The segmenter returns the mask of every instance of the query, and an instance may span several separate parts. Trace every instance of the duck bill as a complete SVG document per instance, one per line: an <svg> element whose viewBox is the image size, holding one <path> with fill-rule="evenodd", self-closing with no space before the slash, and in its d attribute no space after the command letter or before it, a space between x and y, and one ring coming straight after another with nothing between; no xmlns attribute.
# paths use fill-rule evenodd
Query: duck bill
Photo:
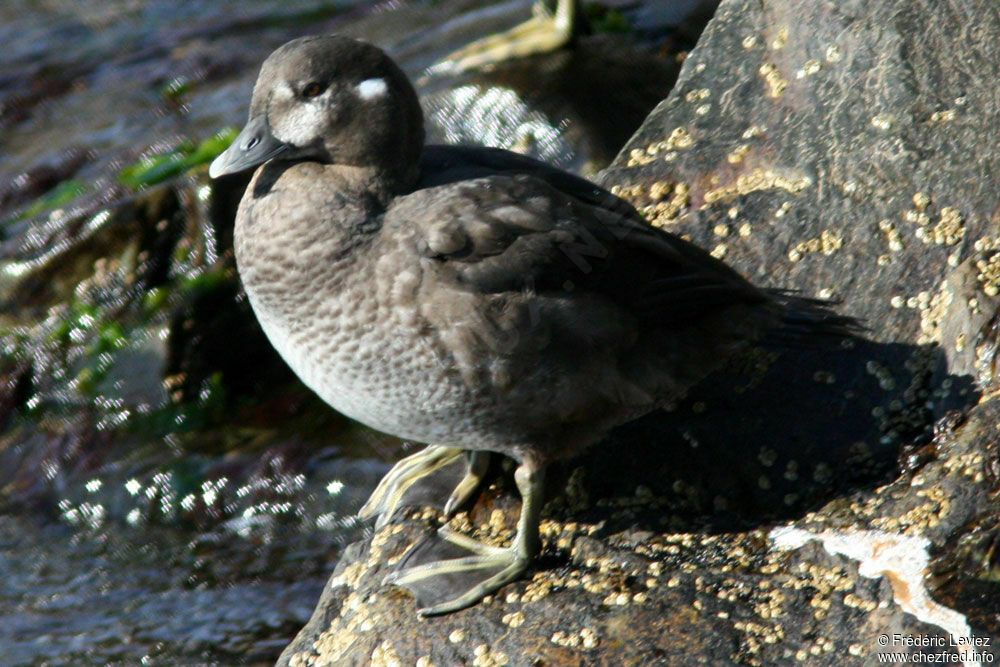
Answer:
<svg viewBox="0 0 1000 667"><path fill-rule="evenodd" d="M237 173L259 165L287 150L289 146L275 138L271 133L266 116L251 118L229 147L214 159L209 168L209 177L216 178L224 175Z"/></svg>

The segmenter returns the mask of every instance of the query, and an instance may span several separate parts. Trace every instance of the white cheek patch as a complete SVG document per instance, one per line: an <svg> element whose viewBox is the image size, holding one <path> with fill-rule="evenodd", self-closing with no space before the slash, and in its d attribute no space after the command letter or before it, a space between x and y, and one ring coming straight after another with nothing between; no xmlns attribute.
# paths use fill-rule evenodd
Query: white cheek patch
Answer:
<svg viewBox="0 0 1000 667"><path fill-rule="evenodd" d="M388 88L386 81L382 78L372 78L360 82L356 87L357 94L364 100L370 100L386 95Z"/></svg>
<svg viewBox="0 0 1000 667"><path fill-rule="evenodd" d="M316 98L317 102L312 102L297 104L291 107L288 112L283 114L271 128L273 136L280 141L295 146L305 146L313 141L322 134L329 111L322 103L318 102L321 98Z"/></svg>

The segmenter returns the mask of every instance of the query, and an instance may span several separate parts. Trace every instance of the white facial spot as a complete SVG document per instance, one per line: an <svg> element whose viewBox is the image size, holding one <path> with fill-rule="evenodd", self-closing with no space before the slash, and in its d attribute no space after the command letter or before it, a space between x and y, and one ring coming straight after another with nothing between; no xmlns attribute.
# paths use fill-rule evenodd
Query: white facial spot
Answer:
<svg viewBox="0 0 1000 667"><path fill-rule="evenodd" d="M365 100L370 100L385 95L388 89L386 81L381 78L373 78L362 81L356 86L356 90L359 96Z"/></svg>
<svg viewBox="0 0 1000 667"><path fill-rule="evenodd" d="M272 134L280 141L296 146L304 146L310 143L321 134L324 123L329 112L325 107L313 101L293 106L288 111L277 118L272 117Z"/></svg>
<svg viewBox="0 0 1000 667"><path fill-rule="evenodd" d="M290 99L294 96L294 92L292 88L287 84L282 81L275 86L274 91L275 96L279 98L286 99Z"/></svg>

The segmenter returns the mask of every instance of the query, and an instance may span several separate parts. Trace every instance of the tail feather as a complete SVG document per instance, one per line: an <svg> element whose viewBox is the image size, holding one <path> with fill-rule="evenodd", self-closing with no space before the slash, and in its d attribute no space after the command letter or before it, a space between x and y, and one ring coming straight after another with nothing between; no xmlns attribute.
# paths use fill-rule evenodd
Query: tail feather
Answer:
<svg viewBox="0 0 1000 667"><path fill-rule="evenodd" d="M774 329L765 337L764 342L785 346L812 346L818 343L828 343L856 337L868 330L859 319L838 313L834 309L842 301L813 298L800 296L792 290L768 290L769 294L779 303L783 311L783 317L780 325Z"/></svg>

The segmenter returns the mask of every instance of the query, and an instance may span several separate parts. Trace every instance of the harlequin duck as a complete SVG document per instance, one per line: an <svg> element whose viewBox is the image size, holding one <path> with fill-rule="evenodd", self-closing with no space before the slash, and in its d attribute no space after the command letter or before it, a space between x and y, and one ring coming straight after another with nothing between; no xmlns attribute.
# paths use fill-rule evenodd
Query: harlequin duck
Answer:
<svg viewBox="0 0 1000 667"><path fill-rule="evenodd" d="M474 585L450 592L444 602L419 610L425 615L454 611L473 604L526 572L539 550L539 517L546 466L600 441L610 429L676 400L735 352L777 331L796 337L849 335L856 324L821 303L759 288L693 244L647 224L630 205L590 182L512 152L476 147L425 146L422 113L415 91L401 70L378 47L343 36L317 36L290 41L265 59L253 92L248 123L231 146L210 165L212 177L257 167L236 214L235 249L239 273L254 311L271 342L299 377L333 408L377 430L434 445L401 461L386 475L360 514L387 522L408 486L469 451L468 471L444 506L447 516L476 494L491 453L514 458L522 507L515 537L508 548L495 548L443 529L444 538L472 554L400 569L388 581L405 586L431 580L447 588L451 573L483 573Z"/></svg>

